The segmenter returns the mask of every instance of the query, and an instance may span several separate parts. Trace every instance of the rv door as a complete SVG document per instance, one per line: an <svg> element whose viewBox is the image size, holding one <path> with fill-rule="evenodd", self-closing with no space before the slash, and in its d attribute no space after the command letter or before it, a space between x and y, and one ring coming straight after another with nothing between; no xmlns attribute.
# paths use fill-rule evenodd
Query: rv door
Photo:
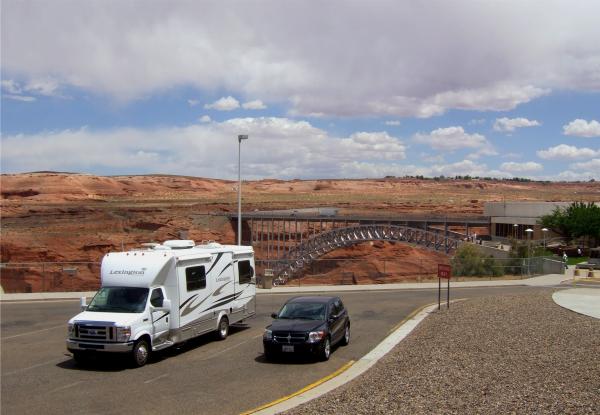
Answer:
<svg viewBox="0 0 600 415"><path fill-rule="evenodd" d="M152 319L154 331L154 339L158 339L167 336L169 331L170 311L164 308L164 293L162 287L153 288L150 299L152 310Z"/></svg>

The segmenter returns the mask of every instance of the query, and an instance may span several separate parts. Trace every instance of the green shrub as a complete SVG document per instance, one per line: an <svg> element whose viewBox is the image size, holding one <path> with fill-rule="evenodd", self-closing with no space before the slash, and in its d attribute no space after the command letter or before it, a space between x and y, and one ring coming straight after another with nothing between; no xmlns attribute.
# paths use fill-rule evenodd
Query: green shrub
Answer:
<svg viewBox="0 0 600 415"><path fill-rule="evenodd" d="M502 266L497 264L497 261L491 256L487 256L480 251L475 245L469 244L462 244L457 250L451 261L454 276L500 276L504 274Z"/></svg>

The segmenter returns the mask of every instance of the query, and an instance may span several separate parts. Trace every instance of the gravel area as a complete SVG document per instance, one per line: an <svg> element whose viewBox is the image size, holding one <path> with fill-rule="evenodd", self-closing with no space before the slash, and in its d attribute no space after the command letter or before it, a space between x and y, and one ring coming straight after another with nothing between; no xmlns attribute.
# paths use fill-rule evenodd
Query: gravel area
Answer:
<svg viewBox="0 0 600 415"><path fill-rule="evenodd" d="M552 290L542 290L519 296L495 296L469 300L452 304L450 310L432 313L409 336L365 374L342 387L320 398L286 412L292 414L334 413L339 414L462 414L466 413L489 414L507 413L522 414L600 414L600 320L574 313L555 304L551 298Z"/></svg>

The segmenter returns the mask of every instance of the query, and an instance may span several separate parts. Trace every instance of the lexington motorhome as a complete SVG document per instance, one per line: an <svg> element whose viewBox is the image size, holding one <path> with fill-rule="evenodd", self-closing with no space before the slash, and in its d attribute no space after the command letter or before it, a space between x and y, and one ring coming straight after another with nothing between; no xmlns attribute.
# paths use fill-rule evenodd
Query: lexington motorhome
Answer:
<svg viewBox="0 0 600 415"><path fill-rule="evenodd" d="M78 363L85 360L89 353L130 353L134 366L144 366L151 352L160 350L203 334L214 331L220 340L228 336L229 326L254 316L256 292L254 255L252 247L224 245L213 243L197 245L192 240L172 240L159 244L151 244L147 249L105 254L101 267L101 287L88 306L82 298L82 312L69 320L68 329L67 348Z"/></svg>

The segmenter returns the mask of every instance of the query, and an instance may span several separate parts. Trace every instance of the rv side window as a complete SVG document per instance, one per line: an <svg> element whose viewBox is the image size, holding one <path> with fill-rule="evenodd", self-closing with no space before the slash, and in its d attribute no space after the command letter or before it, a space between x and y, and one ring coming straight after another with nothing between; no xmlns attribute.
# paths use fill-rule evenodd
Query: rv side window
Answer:
<svg viewBox="0 0 600 415"><path fill-rule="evenodd" d="M187 291L192 291L206 288L206 282L205 267L203 266L194 267L186 268L186 277Z"/></svg>
<svg viewBox="0 0 600 415"><path fill-rule="evenodd" d="M239 284L246 284L250 283L252 278L254 274L254 271L250 263L251 262L246 260L244 261L239 261L238 264L239 280Z"/></svg>

